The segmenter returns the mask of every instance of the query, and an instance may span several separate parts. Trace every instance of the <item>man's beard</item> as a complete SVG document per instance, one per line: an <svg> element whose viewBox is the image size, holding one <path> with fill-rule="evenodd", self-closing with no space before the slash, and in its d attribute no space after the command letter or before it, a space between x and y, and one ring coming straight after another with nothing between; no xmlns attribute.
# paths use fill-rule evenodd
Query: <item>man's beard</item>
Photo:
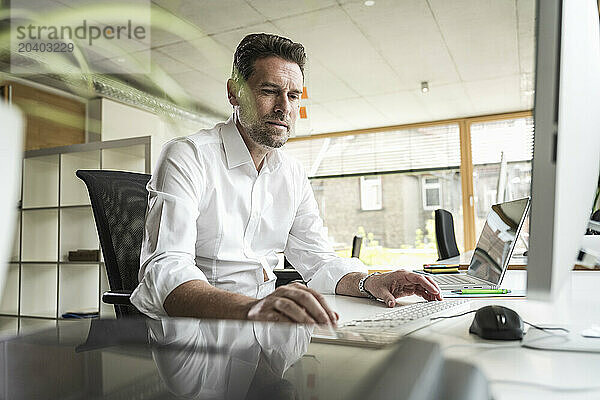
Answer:
<svg viewBox="0 0 600 400"><path fill-rule="evenodd" d="M290 120L285 118L281 115L275 114L264 116L263 118L256 120L254 116L248 116L240 109L239 119L241 124L249 138L259 145L270 148L280 148L286 143L294 129ZM266 121L278 121L287 125L287 129L285 132L281 132L278 128L269 125Z"/></svg>

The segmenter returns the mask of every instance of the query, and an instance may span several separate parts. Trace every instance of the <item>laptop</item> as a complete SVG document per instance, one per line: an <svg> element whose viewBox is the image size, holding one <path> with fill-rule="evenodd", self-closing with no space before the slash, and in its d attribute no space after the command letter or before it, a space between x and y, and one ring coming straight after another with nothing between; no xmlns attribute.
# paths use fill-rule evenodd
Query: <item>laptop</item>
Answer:
<svg viewBox="0 0 600 400"><path fill-rule="evenodd" d="M492 206L474 252L467 273L436 275L432 274L427 275L436 282L443 291L465 289L495 289L499 287L506 271L513 251L530 205L530 197L520 199L497 204Z"/></svg>

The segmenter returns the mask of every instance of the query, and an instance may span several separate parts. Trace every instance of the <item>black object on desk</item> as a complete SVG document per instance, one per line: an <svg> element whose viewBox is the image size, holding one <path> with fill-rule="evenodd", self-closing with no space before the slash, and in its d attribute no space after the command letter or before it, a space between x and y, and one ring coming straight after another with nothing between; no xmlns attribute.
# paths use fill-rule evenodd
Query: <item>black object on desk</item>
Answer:
<svg viewBox="0 0 600 400"><path fill-rule="evenodd" d="M497 305L491 305L480 308L476 313L469 332L477 335L484 339L501 340L519 340L523 338L524 323L519 314L509 308Z"/></svg>
<svg viewBox="0 0 600 400"><path fill-rule="evenodd" d="M446 210L442 209L435 210L435 226L436 240L438 252L438 260L441 260L459 256L460 254L456 243L454 227L452 214Z"/></svg>

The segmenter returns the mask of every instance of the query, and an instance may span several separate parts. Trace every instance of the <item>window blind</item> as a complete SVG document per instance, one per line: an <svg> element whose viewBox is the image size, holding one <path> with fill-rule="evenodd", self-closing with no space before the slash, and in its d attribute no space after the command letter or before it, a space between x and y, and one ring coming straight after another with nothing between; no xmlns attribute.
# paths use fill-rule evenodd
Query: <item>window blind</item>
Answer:
<svg viewBox="0 0 600 400"><path fill-rule="evenodd" d="M460 142L458 125L454 124L428 127L325 138L288 142L283 149L303 164L309 177L317 177L378 172L422 170L452 167L456 168L460 166Z"/></svg>
<svg viewBox="0 0 600 400"><path fill-rule="evenodd" d="M472 157L474 165L493 163L499 163L501 160L501 153L504 152L507 162L522 161L527 161L532 159L533 155L533 144L534 126L532 117L528 117L509 120L475 123L471 125L471 135Z"/></svg>

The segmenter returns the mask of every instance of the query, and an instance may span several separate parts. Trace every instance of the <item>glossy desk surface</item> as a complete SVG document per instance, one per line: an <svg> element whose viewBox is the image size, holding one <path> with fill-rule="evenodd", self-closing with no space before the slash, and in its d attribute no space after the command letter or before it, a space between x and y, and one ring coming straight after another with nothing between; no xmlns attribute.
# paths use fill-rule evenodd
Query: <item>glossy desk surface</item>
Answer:
<svg viewBox="0 0 600 400"><path fill-rule="evenodd" d="M0 341L0 392L3 399L285 399L439 399L472 399L489 398L487 382L479 370L467 364L443 359L439 346L431 342L407 338L396 344L379 350L310 343L311 326L218 320L169 319L163 320L119 320L61 321L56 328ZM457 380L476 383L454 387Z"/></svg>
<svg viewBox="0 0 600 400"><path fill-rule="evenodd" d="M600 399L600 354L534 350L520 347L520 342L486 341L468 333L473 314L439 321L410 335L396 344L379 350L366 348L310 343L311 326L194 319L59 321L57 328L0 341L0 399L134 399L213 398L217 399L260 398L337 399L402 398L485 399L491 394L496 399ZM488 304L502 304L514 309L527 321L539 324L565 326L575 332L600 322L600 302L597 298L600 276L597 272L575 271L560 297L553 304L524 299L475 299L471 305L472 310ZM371 316L386 309L381 303L342 296L327 296L327 301L340 313L342 320ZM518 288L525 285L525 271L509 271L504 282L505 287ZM401 302L414 302L417 298L411 297Z"/></svg>

